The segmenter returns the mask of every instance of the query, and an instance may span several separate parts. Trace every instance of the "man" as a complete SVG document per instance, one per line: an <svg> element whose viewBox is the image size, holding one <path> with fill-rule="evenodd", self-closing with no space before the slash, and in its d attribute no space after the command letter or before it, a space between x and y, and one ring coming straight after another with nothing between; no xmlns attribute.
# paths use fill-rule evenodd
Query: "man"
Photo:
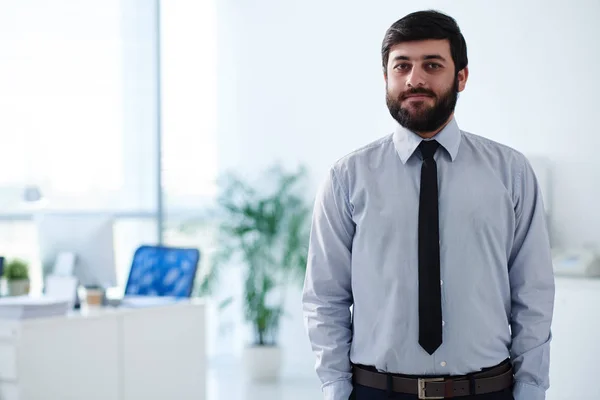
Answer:
<svg viewBox="0 0 600 400"><path fill-rule="evenodd" d="M465 89L468 75L466 43L454 19L432 10L410 14L393 24L385 35L382 50L387 106L398 125L396 131L336 161L319 192L315 204L303 298L303 307L308 334L317 357L317 370L327 400L366 399L419 399L434 398L543 400L549 384L549 349L554 298L554 280L543 204L538 183L530 164L522 154L508 147L460 130L453 116L458 94Z"/></svg>

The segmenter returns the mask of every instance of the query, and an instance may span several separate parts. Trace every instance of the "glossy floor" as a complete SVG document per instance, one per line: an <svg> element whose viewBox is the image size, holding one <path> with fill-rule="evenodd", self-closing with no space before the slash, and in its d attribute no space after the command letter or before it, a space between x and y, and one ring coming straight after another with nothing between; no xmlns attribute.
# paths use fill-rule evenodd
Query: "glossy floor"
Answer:
<svg viewBox="0 0 600 400"><path fill-rule="evenodd" d="M252 383L247 380L240 365L233 360L229 359L211 361L207 375L207 400L300 400L313 399L318 400L323 398L320 387L320 384L316 377L313 379L305 377L303 378L294 378L282 377L277 383Z"/></svg>

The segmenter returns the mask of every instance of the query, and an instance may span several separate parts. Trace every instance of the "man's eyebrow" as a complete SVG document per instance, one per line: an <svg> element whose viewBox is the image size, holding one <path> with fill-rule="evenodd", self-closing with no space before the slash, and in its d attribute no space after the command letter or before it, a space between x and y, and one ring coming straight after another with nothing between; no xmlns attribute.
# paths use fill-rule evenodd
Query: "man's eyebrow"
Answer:
<svg viewBox="0 0 600 400"><path fill-rule="evenodd" d="M422 57L423 60L437 60L444 61L445 63L446 59L445 58L438 54L430 54ZM398 55L393 58L393 61L399 61L403 60L406 61L410 61L410 58L408 56Z"/></svg>
<svg viewBox="0 0 600 400"><path fill-rule="evenodd" d="M438 54L430 54L432 55L427 55L423 57L423 60L431 60L433 59L443 61L445 62L446 60L445 58Z"/></svg>

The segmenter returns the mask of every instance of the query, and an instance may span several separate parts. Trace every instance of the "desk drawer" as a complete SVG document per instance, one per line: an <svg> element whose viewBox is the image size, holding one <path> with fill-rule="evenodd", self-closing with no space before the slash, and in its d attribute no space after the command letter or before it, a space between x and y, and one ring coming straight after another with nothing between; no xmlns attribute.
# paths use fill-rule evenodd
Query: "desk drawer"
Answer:
<svg viewBox="0 0 600 400"><path fill-rule="evenodd" d="M17 381L16 351L16 347L10 343L4 343L0 342L0 381L7 381L5 380L13 381ZM0 399L4 400L4 397L0 397Z"/></svg>

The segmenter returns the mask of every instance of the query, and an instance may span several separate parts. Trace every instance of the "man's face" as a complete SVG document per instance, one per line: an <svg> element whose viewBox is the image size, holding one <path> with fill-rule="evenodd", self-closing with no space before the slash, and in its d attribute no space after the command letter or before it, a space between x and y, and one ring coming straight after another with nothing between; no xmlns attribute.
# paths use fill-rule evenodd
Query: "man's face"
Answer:
<svg viewBox="0 0 600 400"><path fill-rule="evenodd" d="M441 129L448 121L453 114L457 99L458 92L464 90L468 74L467 68L455 74L455 65L451 57L449 41L445 40L425 40L397 44L390 49L387 68L385 76L386 82L386 101L391 114L403 127L425 136L431 136Z"/></svg>

